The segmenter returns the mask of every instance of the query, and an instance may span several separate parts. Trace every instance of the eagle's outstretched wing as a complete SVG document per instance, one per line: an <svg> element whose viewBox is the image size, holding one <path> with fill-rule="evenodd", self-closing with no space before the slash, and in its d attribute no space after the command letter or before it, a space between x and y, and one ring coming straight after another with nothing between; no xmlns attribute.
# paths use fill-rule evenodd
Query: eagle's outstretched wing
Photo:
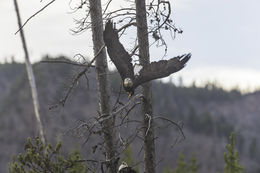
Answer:
<svg viewBox="0 0 260 173"><path fill-rule="evenodd" d="M139 76L137 76L134 82L134 86L135 88L144 83L155 79L166 77L180 70L185 66L186 62L190 59L191 55L192 54L183 54L185 55L175 57L168 60L161 60L157 62L153 62L150 64L142 68L139 73Z"/></svg>
<svg viewBox="0 0 260 173"><path fill-rule="evenodd" d="M106 24L104 32L104 40L107 47L107 50L110 58L115 65L122 79L129 78L134 79L134 72L132 62L131 64L132 59L128 53L124 48L123 46L119 41L118 34L114 28L113 27L113 23L110 21L109 20Z"/></svg>
<svg viewBox="0 0 260 173"><path fill-rule="evenodd" d="M135 89L140 85L146 82L156 79L165 77L182 69L190 58L192 54L187 54L169 59L170 60L162 60L157 62L153 62L147 65L140 70L138 76L134 76L134 70L133 66L131 62L132 60L130 56L123 46L120 42L118 37L118 33L116 31L113 27L113 23L109 20L106 24L104 34L104 40L107 47L107 50L110 58L115 65L121 77L124 82L124 86L125 90L131 94L133 94Z"/></svg>

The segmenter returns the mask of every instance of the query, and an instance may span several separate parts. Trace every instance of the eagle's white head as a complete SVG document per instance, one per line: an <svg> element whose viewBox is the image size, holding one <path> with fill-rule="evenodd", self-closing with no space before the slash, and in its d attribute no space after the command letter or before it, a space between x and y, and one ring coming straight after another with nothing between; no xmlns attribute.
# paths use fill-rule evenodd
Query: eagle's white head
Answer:
<svg viewBox="0 0 260 173"><path fill-rule="evenodd" d="M131 78L125 78L123 82L123 84L125 91L129 94L128 98L130 98L134 93L134 84Z"/></svg>
<svg viewBox="0 0 260 173"><path fill-rule="evenodd" d="M131 78L125 78L123 82L124 87L127 88L132 88L133 86L133 82Z"/></svg>
<svg viewBox="0 0 260 173"><path fill-rule="evenodd" d="M122 162L120 166L119 167L118 172L123 169L129 166L127 164L126 162Z"/></svg>

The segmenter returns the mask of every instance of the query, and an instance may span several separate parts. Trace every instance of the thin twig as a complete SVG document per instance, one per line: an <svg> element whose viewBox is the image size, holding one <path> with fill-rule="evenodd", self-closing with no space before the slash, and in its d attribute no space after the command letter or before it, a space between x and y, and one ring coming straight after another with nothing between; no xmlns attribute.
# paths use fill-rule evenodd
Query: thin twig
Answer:
<svg viewBox="0 0 260 173"><path fill-rule="evenodd" d="M135 54L139 47L139 45L135 46L135 47L132 51L130 55L131 58L134 54L135 56Z"/></svg>
<svg viewBox="0 0 260 173"><path fill-rule="evenodd" d="M181 133L183 137L184 140L186 138L183 131L181 126L177 123L167 118L161 116L157 116L153 118L154 120L157 119L161 119L165 121L167 121L171 123L177 127Z"/></svg>
<svg viewBox="0 0 260 173"><path fill-rule="evenodd" d="M76 62L70 61L56 60L43 60L39 62L44 63L62 63L78 66L85 67L89 64L81 64ZM90 65L89 67L96 67L94 65Z"/></svg>
<svg viewBox="0 0 260 173"><path fill-rule="evenodd" d="M68 98L74 87L77 82L81 77L81 76L85 75L86 72L89 68L90 66L91 68L92 64L98 56L102 51L105 46L106 45L103 45L98 52L91 61L87 64L85 66L84 70L77 74L75 78L73 80L71 85L70 85L68 90L64 98L62 99L56 104L50 107L49 106L49 110L50 110L59 106L60 105L64 106L66 101Z"/></svg>
<svg viewBox="0 0 260 173"><path fill-rule="evenodd" d="M107 120L116 115L128 106L133 102L136 101L134 100L143 96L140 94L135 95L137 96L132 97L132 99L131 99L123 106L118 109L118 110L111 113L110 113L109 117L108 115L104 115L104 114L100 116L98 122L101 123L106 120Z"/></svg>
<svg viewBox="0 0 260 173"><path fill-rule="evenodd" d="M119 32L124 29L131 26L136 26L136 22L134 22L126 24L117 30L117 32Z"/></svg>
<svg viewBox="0 0 260 173"><path fill-rule="evenodd" d="M136 103L128 110L123 118L122 117L121 124L123 123L125 119L129 114L137 105L141 104L141 102L138 102Z"/></svg>
<svg viewBox="0 0 260 173"><path fill-rule="evenodd" d="M119 103L121 103L120 100L122 88L122 84L120 84L120 89L118 93L118 95L113 107L112 108L113 112L116 108L116 105Z"/></svg>
<svg viewBox="0 0 260 173"><path fill-rule="evenodd" d="M30 20L42 11L50 5L55 1L57 0L53 0L47 4L42 8L39 10L26 20L26 22L18 29L19 30L15 32L15 35L27 24Z"/></svg>
<svg viewBox="0 0 260 173"><path fill-rule="evenodd" d="M109 0L109 1L106 6L103 12L103 16L105 14L109 6L112 1L113 0Z"/></svg>
<svg viewBox="0 0 260 173"><path fill-rule="evenodd" d="M145 135L146 136L147 136L150 129L152 117L148 114L144 114L148 117L146 118L149 118L148 125Z"/></svg>

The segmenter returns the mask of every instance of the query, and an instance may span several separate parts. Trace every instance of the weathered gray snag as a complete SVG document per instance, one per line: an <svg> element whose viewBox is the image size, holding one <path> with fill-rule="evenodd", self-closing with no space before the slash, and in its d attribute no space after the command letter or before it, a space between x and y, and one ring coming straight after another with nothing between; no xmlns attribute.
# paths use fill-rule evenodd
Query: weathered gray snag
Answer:
<svg viewBox="0 0 260 173"><path fill-rule="evenodd" d="M155 173L155 154L154 131L153 123L152 96L152 89L151 82L147 82L147 83L142 84L142 93L144 97L142 103L143 128L144 146L144 173ZM149 51L148 31L147 27L146 6L145 1L143 0L135 0L136 6L136 13L137 31L139 50L139 58L140 64L144 67L145 67L150 64Z"/></svg>
<svg viewBox="0 0 260 173"><path fill-rule="evenodd" d="M29 56L27 48L24 34L22 26L22 24L19 11L17 0L14 0L14 3L17 16L18 24L18 25L20 29L20 34L23 47L25 55L25 60L26 68L28 76L29 83L31 88L32 97L34 108L36 118L37 122L37 126L39 131L40 138L43 144L45 144L44 130L43 127L40 116L40 110L39 101L38 97L36 84L33 71L32 66L30 62Z"/></svg>
<svg viewBox="0 0 260 173"><path fill-rule="evenodd" d="M107 76L107 62L105 49L103 49L101 53L97 56L96 61L96 67L98 86L99 101L100 113L104 118L109 116L111 107L110 103L110 87L108 83ZM112 117L102 122L102 131L104 138L104 146L107 164L108 172L111 173L117 173L117 160L115 157L116 153L115 142L115 133L114 126L115 120L113 115ZM92 34L93 43L94 47L94 53L97 54L100 49L104 46L103 35L103 26L101 0L89 0L90 10Z"/></svg>

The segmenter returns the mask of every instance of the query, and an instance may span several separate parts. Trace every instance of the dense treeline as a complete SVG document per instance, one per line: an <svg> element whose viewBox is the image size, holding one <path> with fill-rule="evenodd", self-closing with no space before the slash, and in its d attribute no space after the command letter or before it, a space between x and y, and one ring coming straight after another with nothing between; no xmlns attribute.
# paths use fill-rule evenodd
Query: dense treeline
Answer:
<svg viewBox="0 0 260 173"><path fill-rule="evenodd" d="M227 142L228 137L231 131L235 131L236 135L236 145L246 170L253 173L259 168L258 164L260 160L258 143L259 139L259 125L257 120L259 92L248 94L242 94L237 90L227 91L215 84L209 84L203 87L176 85L172 83L164 83L156 80L153 84L153 90L154 114L168 118L183 125L183 129L187 139L179 143L172 149L166 149L165 146L173 141L177 133L175 128L167 129L161 129L160 137L158 141L158 160L161 153L165 159L165 163L159 165L160 169L172 163L166 161L168 160L176 161L179 150L183 150L186 158L190 158L193 151L198 156L199 154L198 163L205 162L200 169L202 173L214 170L223 170L223 158L224 146ZM71 81L81 67L65 64L34 63L36 79L39 86L40 103L42 104L42 111L45 116L43 120L47 128L47 135L50 142L55 143L61 139L68 139L64 142L64 149L68 154L75 145L69 141L75 140L69 140L71 136L60 135L69 128L75 125L78 120L83 120L88 116L92 116L96 114L97 107L95 106L96 96L95 73L91 70L87 72L88 81L84 78L79 82L65 106L50 111L49 107L57 102L63 96ZM30 94L26 77L26 72L23 64L13 62L0 65L0 141L0 145L3 151L0 155L0 172L5 172L7 163L12 159L10 153L16 154L22 151L24 139L29 136L34 137L34 128L30 98ZM120 79L117 73L113 72L109 72L110 81L113 90L112 95L113 99L117 98L120 85ZM237 117L247 117L246 121ZM250 117L244 114L251 111ZM124 99L127 99L127 94L123 93ZM63 56L58 60L66 60ZM133 151L137 151L133 143ZM249 125L243 123L251 122ZM249 98L253 102L248 102ZM213 153L208 155L205 153Z"/></svg>

